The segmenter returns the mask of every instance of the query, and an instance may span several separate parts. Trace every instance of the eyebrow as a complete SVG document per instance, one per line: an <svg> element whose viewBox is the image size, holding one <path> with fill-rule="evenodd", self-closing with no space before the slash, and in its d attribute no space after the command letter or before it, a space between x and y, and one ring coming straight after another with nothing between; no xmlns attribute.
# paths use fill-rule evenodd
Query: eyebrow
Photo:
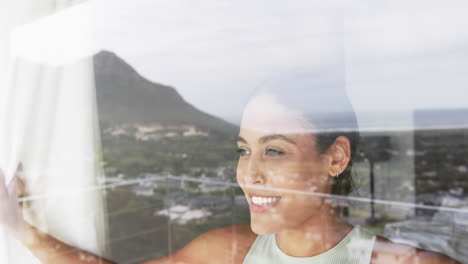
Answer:
<svg viewBox="0 0 468 264"><path fill-rule="evenodd" d="M296 142L283 135L279 134L275 134L271 135L268 135L261 138L259 140L260 143L264 143L268 141L278 139L283 140L289 143L296 145Z"/></svg>
<svg viewBox="0 0 468 264"><path fill-rule="evenodd" d="M261 137L258 141L261 143L265 143L265 142L278 139L283 140L287 142L292 144L297 145L296 142L283 135L279 134L271 134L273 135L269 135ZM239 136L237 140L238 142L242 142L247 144L247 141L243 138Z"/></svg>
<svg viewBox="0 0 468 264"><path fill-rule="evenodd" d="M242 142L247 144L247 141L243 138L239 136L238 135L237 142Z"/></svg>

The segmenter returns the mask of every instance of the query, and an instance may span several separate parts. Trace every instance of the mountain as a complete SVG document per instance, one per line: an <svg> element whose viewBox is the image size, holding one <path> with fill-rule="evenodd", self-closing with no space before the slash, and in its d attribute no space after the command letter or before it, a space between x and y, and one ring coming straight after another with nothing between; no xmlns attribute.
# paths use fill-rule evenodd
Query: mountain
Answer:
<svg viewBox="0 0 468 264"><path fill-rule="evenodd" d="M178 92L172 87L152 82L144 78L128 64L114 53L107 51L102 51L94 56L95 83L99 118L101 125L105 127L126 124L152 124L157 123L166 126L172 126L191 125L202 131L223 136L234 136L237 132L237 127L221 119L203 112L199 110L184 100Z"/></svg>

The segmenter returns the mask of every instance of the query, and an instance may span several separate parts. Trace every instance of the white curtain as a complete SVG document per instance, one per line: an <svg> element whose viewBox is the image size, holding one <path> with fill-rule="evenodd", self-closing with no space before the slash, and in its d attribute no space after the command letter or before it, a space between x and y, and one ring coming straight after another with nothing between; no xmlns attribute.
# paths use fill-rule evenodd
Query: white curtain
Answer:
<svg viewBox="0 0 468 264"><path fill-rule="evenodd" d="M101 174L99 166L99 134L97 128L93 66L90 49L92 46L89 28L91 22L80 12L80 16L74 15L74 10L82 10L87 7L78 1L54 0L2 0L0 4L0 46L0 146L0 167L5 169L8 181L19 161L23 162L28 195L32 196L29 208L25 209L26 217L32 224L65 242L101 255L105 253L106 222L104 218L103 193L97 189L97 179ZM0 237L0 263L38 263L36 259L18 242L3 233Z"/></svg>

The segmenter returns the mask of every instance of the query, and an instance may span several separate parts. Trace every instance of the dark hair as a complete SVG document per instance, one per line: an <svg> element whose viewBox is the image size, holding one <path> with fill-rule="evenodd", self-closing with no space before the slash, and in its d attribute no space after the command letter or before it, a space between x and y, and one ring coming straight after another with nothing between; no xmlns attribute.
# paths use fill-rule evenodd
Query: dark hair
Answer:
<svg viewBox="0 0 468 264"><path fill-rule="evenodd" d="M351 147L351 159L348 165L345 169L334 181L332 185L332 194L341 195L347 195L354 190L354 184L352 174L353 159L356 155L359 137L357 119L353 108L350 102L345 89L344 74L342 65L337 64L319 68L315 67L288 70L276 74L261 85L255 94L266 93L273 96L279 103L287 107L300 111L308 121L314 126L313 133L316 138L318 148L317 151L320 154L324 153L335 141L340 136L344 136L349 139Z"/></svg>
<svg viewBox="0 0 468 264"><path fill-rule="evenodd" d="M332 194L341 195L347 195L354 190L355 186L353 179L352 167L353 165L353 158L355 157L356 153L357 146L359 142L359 132L355 131L351 132L351 131L346 132L342 132L326 133L320 133L316 134L316 139L319 153L323 153L332 145L336 138L340 136L344 136L348 138L350 142L351 148L351 158L348 165L345 169L339 176L334 178L332 185Z"/></svg>

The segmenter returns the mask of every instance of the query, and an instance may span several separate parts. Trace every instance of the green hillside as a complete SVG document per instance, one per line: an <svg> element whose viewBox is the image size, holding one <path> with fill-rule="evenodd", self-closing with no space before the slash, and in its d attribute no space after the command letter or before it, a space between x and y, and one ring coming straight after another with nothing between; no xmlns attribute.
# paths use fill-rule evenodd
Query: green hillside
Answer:
<svg viewBox="0 0 468 264"><path fill-rule="evenodd" d="M237 132L237 127L221 119L200 111L184 100L173 87L151 82L143 77L124 61L112 52L106 51L102 51L94 56L95 82L99 116L100 121L102 126L109 126L118 124L137 123L141 124L158 123L165 125L194 125L198 128L204 131L215 134L230 137L235 136Z"/></svg>

